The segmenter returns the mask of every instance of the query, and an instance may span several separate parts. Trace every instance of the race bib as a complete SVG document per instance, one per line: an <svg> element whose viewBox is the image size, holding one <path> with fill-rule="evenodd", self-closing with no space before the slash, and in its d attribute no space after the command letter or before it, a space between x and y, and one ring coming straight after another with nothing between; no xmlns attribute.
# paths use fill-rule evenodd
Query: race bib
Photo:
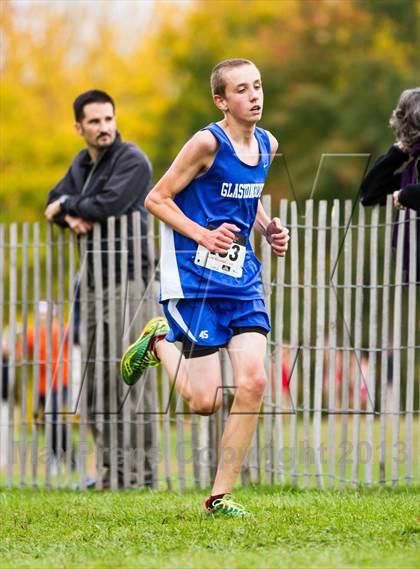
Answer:
<svg viewBox="0 0 420 569"><path fill-rule="evenodd" d="M199 245L196 252L195 261L194 259L195 264L220 273L226 274L233 277L238 278L242 277L243 269L246 253L245 238L242 236L238 236L237 239L226 253L213 253L204 247Z"/></svg>

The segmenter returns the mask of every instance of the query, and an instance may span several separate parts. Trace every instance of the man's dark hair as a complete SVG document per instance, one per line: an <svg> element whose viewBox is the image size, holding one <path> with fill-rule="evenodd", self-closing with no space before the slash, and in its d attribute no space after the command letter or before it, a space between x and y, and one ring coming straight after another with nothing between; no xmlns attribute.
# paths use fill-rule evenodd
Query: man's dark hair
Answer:
<svg viewBox="0 0 420 569"><path fill-rule="evenodd" d="M79 95L75 100L73 104L74 113L76 122L81 122L84 116L84 108L87 104L94 103L111 103L111 104L115 112L115 104L113 99L106 92L99 90L89 90Z"/></svg>

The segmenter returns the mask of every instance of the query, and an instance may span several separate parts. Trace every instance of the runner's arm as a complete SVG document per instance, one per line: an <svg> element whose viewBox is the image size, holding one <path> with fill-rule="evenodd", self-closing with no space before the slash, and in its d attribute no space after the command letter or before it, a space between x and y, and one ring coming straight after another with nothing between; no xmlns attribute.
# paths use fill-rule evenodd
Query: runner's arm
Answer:
<svg viewBox="0 0 420 569"><path fill-rule="evenodd" d="M270 220L260 200L258 207L256 217L254 224L254 228L261 233L265 237L272 248L274 253L279 256L285 256L288 246L288 242L290 238L288 229L282 226L279 218L277 216ZM278 149L278 141L271 133L267 131L270 142L270 164L273 161Z"/></svg>
<svg viewBox="0 0 420 569"><path fill-rule="evenodd" d="M271 132L267 131L266 130L270 143L270 164L272 163L274 159L277 154L278 147L279 145L277 139L273 136Z"/></svg>
<svg viewBox="0 0 420 569"><path fill-rule="evenodd" d="M282 226L279 218L275 217L270 220L263 207L261 202L259 202L257 212L256 219L254 223L254 228L266 237L267 241L271 246L274 253L278 256L285 256L288 246L288 242L290 239L288 229Z"/></svg>
<svg viewBox="0 0 420 569"><path fill-rule="evenodd" d="M209 230L201 226L185 215L174 201L175 196L186 188L192 180L209 169L214 160L218 147L217 142L211 133L207 131L199 131L184 146L168 170L146 197L145 206L151 213L180 233L188 237L211 251L224 252L229 249L239 228L232 224L225 223L215 230Z"/></svg>
<svg viewBox="0 0 420 569"><path fill-rule="evenodd" d="M266 229L269 224L271 220L266 213L260 200L258 207L256 217L254 224L254 228L260 233L266 237ZM269 139L270 145L270 164L272 163L276 155L278 147L278 143L277 139L273 136L271 132L266 131Z"/></svg>
<svg viewBox="0 0 420 569"><path fill-rule="evenodd" d="M254 229L264 236L266 236L266 231L267 227L271 221L270 217L269 217L265 211L261 201L259 201L255 220L254 225Z"/></svg>

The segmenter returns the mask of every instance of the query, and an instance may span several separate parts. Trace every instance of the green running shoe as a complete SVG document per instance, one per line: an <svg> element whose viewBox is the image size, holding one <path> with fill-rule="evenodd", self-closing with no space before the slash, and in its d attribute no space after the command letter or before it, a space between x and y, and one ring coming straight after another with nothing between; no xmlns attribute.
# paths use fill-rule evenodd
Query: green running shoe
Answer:
<svg viewBox="0 0 420 569"><path fill-rule="evenodd" d="M246 511L244 507L240 504L234 502L230 494L225 494L223 498L215 500L211 509L207 509L205 505L207 514L214 517L248 518L252 516L251 512Z"/></svg>
<svg viewBox="0 0 420 569"><path fill-rule="evenodd" d="M147 323L139 337L126 351L122 357L120 367L122 377L125 383L129 385L134 385L140 378L148 367L156 367L160 364L160 360L156 356L152 349L150 349L152 340L158 336L165 336L169 331L169 326L165 318L161 317L156 317Z"/></svg>

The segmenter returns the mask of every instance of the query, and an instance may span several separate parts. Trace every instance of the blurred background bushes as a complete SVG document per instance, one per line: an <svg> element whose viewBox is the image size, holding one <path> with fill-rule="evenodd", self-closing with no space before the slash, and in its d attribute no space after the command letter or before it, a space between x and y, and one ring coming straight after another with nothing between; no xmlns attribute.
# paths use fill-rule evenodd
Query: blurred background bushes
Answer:
<svg viewBox="0 0 420 569"><path fill-rule="evenodd" d="M228 57L252 58L262 71L265 95L265 110L261 126L271 130L279 140L282 157L274 163L267 186L275 201L282 197L303 199L310 196L322 153L365 154L379 155L394 140L387 121L401 91L419 84L417 31L418 5L414 0L318 0L314 1L294 0L198 0L186 2L65 2L57 1L24 3L1 0L1 57L0 208L2 221L33 221L41 219L48 190L61 178L83 143L73 130L72 100L81 92L90 88L105 88L116 100L118 122L123 138L142 146L153 162L155 180L167 169L182 144L199 128L220 117L212 102L208 79L215 62ZM366 167L366 157L325 158L314 196L327 199L354 197Z"/></svg>

